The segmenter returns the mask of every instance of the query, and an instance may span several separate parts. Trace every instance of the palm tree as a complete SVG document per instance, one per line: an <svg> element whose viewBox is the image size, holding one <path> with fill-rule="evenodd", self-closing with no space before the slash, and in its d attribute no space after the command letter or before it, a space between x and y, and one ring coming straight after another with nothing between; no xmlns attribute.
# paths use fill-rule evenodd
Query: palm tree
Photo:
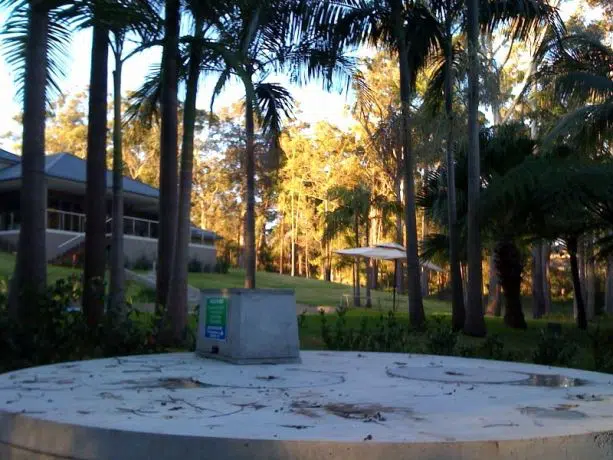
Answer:
<svg viewBox="0 0 613 460"><path fill-rule="evenodd" d="M160 191L158 245L158 254L156 280L156 304L158 308L166 305L168 298L169 286L174 255L177 219L178 193L178 168L177 153L178 129L177 106L179 40L180 0L165 0L164 40L161 75L161 90L160 103L161 107L160 172Z"/></svg>
<svg viewBox="0 0 613 460"><path fill-rule="evenodd" d="M179 344L182 340L187 326L187 303L189 244L191 237L191 202L193 167L194 137L197 111L196 106L197 93L204 51L203 46L203 41L205 33L206 17L211 11L199 2L190 2L190 10L194 18L194 33L190 40L185 102L183 110L183 135L182 140L178 211L177 233L174 257L166 306L168 318L167 323L171 329L170 333L174 342Z"/></svg>
<svg viewBox="0 0 613 460"><path fill-rule="evenodd" d="M344 187L334 187L330 189L328 198L330 201L338 203L338 207L325 215L325 223L323 237L324 241L329 242L342 232L351 229L353 236L353 243L357 247L361 247L361 234L360 229L368 218L371 198L371 191L363 186L357 186L351 189ZM354 306L358 307L361 305L360 292L360 259L356 258L353 265L354 291Z"/></svg>
<svg viewBox="0 0 613 460"><path fill-rule="evenodd" d="M26 320L37 303L21 298L27 292L31 300L45 291L47 279L45 234L46 230L46 210L47 192L44 168L45 164L45 129L46 105L49 87L57 89L56 79L63 73L59 60L65 52L68 34L65 22L58 18L52 9L58 2L39 0L22 1L0 0L0 6L11 7L9 18L3 29L3 43L8 63L16 68L16 75L24 105L22 161L22 178L20 198L21 221L16 265L10 287L9 308L13 317Z"/></svg>
<svg viewBox="0 0 613 460"><path fill-rule="evenodd" d="M465 51L460 40L454 44L454 30L460 29L465 33L468 22L465 17L464 1L456 0L430 0L429 4L440 23L444 39L440 54L433 59L434 67L426 95L427 103L437 109L440 104L439 98L442 94L447 122L447 138L445 145L448 198L449 252L452 290L452 322L454 329L461 329L464 324L464 303L459 256L456 200L455 196L455 168L451 166L454 162L454 112L453 108L454 80L463 78L465 59ZM501 25L509 25L511 43L529 38L540 27L551 25L554 31L559 31L562 27L556 8L552 7L544 0L540 0L528 3L512 2L496 0L488 0L481 3L482 10L478 18L481 29L489 33Z"/></svg>
<svg viewBox="0 0 613 460"><path fill-rule="evenodd" d="M244 166L246 179L245 196L245 287L256 288L255 197L255 138L256 118L260 117L260 122L268 135L271 150L279 154L278 137L283 116L290 116L291 98L288 92L278 84L266 83L261 79L271 71L286 71L295 83L303 83L313 78L322 77L327 88L332 87L334 80L341 76L347 81L354 71L352 63L336 50L330 48L323 38L317 20L315 3L303 0L240 0L229 6L225 15L221 16L217 25L219 39L216 45L210 44L224 60L226 67L222 72L215 88L212 102L232 76L237 77L245 88L245 125L246 141Z"/></svg>
<svg viewBox="0 0 613 460"><path fill-rule="evenodd" d="M84 274L83 310L90 328L96 327L100 322L104 314L104 282L106 266L106 153L108 65L109 45L109 30L102 11L103 4L93 4L93 28L89 96L86 177L86 220Z"/></svg>
<svg viewBox="0 0 613 460"><path fill-rule="evenodd" d="M554 96L571 110L561 118L546 138L546 143L562 138L574 144L582 150L606 155L608 144L613 138L613 75L611 71L613 64L613 49L594 37L587 34L573 34L563 38L558 42L553 42L544 49L545 58L542 66L533 79L553 89Z"/></svg>
<svg viewBox="0 0 613 460"><path fill-rule="evenodd" d="M412 100L418 71L423 68L429 55L436 49L440 47L442 42L442 32L436 19L424 3L415 0L357 1L345 0L328 4L328 16L337 22L330 40L340 47L356 47L366 43L391 50L398 55L400 78L400 88L402 131L402 156L404 160L405 208L405 224L407 235L407 267L409 282L409 312L411 324L415 326L421 326L425 320L421 287L415 211L414 162L412 146L410 117Z"/></svg>
<svg viewBox="0 0 613 460"><path fill-rule="evenodd" d="M113 81L113 170L112 192L113 198L112 202L110 263L109 310L120 319L125 315L125 287L123 225L124 215L123 181L122 122L122 75L124 62L154 43L159 27L159 18L147 0L118 1L118 11L113 16L113 21L110 26L111 38L110 44L114 62ZM142 44L125 53L124 47L127 35L130 31L140 36Z"/></svg>

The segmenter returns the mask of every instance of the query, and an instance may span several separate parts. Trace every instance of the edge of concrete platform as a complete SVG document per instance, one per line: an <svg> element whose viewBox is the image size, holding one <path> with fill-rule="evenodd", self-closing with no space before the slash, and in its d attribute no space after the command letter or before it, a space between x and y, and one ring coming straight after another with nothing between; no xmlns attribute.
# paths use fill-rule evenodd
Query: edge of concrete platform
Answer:
<svg viewBox="0 0 613 460"><path fill-rule="evenodd" d="M0 458L14 460L146 460L194 459L277 460L293 459L316 460L339 458L350 460L360 460L404 458L435 459L525 459L556 460L560 458L600 460L613 458L613 431L572 435L501 441L494 440L457 442L449 441L434 442L378 443L376 439L370 439L359 442L342 442L291 440L254 440L233 438L182 436L81 426L36 419L25 415L0 411Z"/></svg>

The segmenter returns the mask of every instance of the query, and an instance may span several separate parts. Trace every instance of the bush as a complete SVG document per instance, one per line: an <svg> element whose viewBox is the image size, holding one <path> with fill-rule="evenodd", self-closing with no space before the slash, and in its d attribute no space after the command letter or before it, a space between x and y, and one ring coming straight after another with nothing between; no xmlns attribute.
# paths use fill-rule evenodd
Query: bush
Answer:
<svg viewBox="0 0 613 460"><path fill-rule="evenodd" d="M151 271L153 268L154 264L152 260L148 258L144 255L142 255L129 264L132 266L130 268L134 270L145 271Z"/></svg>
<svg viewBox="0 0 613 460"><path fill-rule="evenodd" d="M221 258L217 258L214 271L217 273L223 274L227 274L229 272L230 264L228 260Z"/></svg>
<svg viewBox="0 0 613 460"><path fill-rule="evenodd" d="M88 327L84 316L80 309L70 308L80 300L82 291L80 276L73 276L67 279L60 280L48 288L44 294L37 297L25 293L22 303L30 308L27 314L27 320L20 321L9 318L6 299L0 284L0 373L25 367L68 361L121 355L140 354L164 351L157 343L158 328L161 321L149 315L130 310L126 319L120 322L111 315L107 314L101 324L93 330Z"/></svg>
<svg viewBox="0 0 613 460"><path fill-rule="evenodd" d="M598 323L596 329L590 333L591 351L594 369L599 372L613 373L613 336L610 331L603 331L600 327L600 323Z"/></svg>
<svg viewBox="0 0 613 460"><path fill-rule="evenodd" d="M427 338L427 342L426 344L428 353L438 355L453 355L454 353L458 337L457 333L452 330L451 325L439 316L434 316L431 324L428 325Z"/></svg>
<svg viewBox="0 0 613 460"><path fill-rule="evenodd" d="M532 361L536 364L550 365L569 366L578 351L578 347L570 337L566 334L550 330L542 329L540 333L538 342L532 356Z"/></svg>
<svg viewBox="0 0 613 460"><path fill-rule="evenodd" d="M189 260L188 265L188 272L193 273L200 273L204 271L204 266L202 262L198 259L194 258Z"/></svg>

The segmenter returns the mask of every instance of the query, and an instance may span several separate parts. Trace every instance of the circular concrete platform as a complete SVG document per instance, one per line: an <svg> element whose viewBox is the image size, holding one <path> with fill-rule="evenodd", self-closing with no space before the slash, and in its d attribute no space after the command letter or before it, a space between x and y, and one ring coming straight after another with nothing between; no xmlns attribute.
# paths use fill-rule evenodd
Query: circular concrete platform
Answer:
<svg viewBox="0 0 613 460"><path fill-rule="evenodd" d="M0 375L0 459L107 459L111 460L168 459L356 459L537 458L541 460L564 458L590 459L613 458L613 376L574 370L513 363L434 356L371 353L303 352L301 365L258 365L240 366L204 359L188 353L130 357L60 364Z"/></svg>

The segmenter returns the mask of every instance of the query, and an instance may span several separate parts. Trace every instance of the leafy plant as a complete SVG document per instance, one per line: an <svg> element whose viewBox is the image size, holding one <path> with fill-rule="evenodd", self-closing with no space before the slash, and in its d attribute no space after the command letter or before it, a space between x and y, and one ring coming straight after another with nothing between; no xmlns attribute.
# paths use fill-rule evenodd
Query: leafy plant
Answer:
<svg viewBox="0 0 613 460"><path fill-rule="evenodd" d="M569 366L578 351L578 347L570 337L566 334L543 329L540 333L538 342L532 356L532 362L539 364L550 365Z"/></svg>
<svg viewBox="0 0 613 460"><path fill-rule="evenodd" d="M439 316L435 316L432 320L432 324L428 324L427 339L427 352L436 355L453 355L454 353L458 337L456 332L452 330L451 325L445 322L443 318Z"/></svg>

